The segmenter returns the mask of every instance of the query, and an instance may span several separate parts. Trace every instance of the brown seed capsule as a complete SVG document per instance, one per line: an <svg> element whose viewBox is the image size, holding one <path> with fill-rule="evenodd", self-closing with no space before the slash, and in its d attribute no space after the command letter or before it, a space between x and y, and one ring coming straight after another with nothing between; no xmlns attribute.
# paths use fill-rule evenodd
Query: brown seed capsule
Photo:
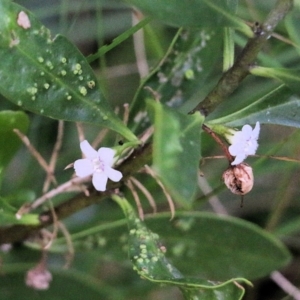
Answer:
<svg viewBox="0 0 300 300"><path fill-rule="evenodd" d="M234 166L231 166L223 173L222 178L225 184L232 193L240 195L244 195L251 191L252 187L253 187L254 179L252 169L249 165L245 163L244 163L239 164Z"/></svg>

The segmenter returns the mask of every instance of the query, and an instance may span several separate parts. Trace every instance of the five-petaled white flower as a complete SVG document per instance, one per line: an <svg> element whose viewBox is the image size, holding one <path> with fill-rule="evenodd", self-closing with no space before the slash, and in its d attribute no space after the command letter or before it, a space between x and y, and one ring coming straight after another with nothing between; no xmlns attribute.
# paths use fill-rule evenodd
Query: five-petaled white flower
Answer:
<svg viewBox="0 0 300 300"><path fill-rule="evenodd" d="M112 166L114 161L113 160L115 154L114 150L109 148L103 147L97 151L85 140L80 143L80 147L86 158L77 160L75 161L74 166L75 171L76 175L80 177L84 177L92 175L92 182L96 190L101 191L105 191L108 178L113 181L116 182L120 181L123 176L121 172L113 169Z"/></svg>
<svg viewBox="0 0 300 300"><path fill-rule="evenodd" d="M250 125L244 125L241 131L236 131L229 139L231 146L229 146L229 153L233 156L235 156L235 160L230 164L233 165L237 165L244 161L245 158L249 155L253 155L255 154L258 147L258 142L257 142L260 130L260 123L256 121L256 125L253 131Z"/></svg>

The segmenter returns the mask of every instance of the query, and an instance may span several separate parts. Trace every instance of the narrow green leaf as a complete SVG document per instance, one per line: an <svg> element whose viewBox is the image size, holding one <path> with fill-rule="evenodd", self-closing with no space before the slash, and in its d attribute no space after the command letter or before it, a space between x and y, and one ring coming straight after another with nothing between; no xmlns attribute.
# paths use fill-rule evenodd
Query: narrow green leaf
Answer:
<svg viewBox="0 0 300 300"><path fill-rule="evenodd" d="M166 247L162 245L157 234L150 231L141 220L137 218L132 208L126 199L114 195L113 198L121 207L127 219L129 231L129 255L135 269L139 275L148 280L153 282L174 285L180 288L183 292L185 299L205 299L216 300L227 299L229 300L242 299L245 290L240 286L236 285L235 282L239 282L249 284L248 280L241 278L237 278L229 280L225 282L216 282L193 278L188 278L182 275L170 262L165 255Z"/></svg>
<svg viewBox="0 0 300 300"><path fill-rule="evenodd" d="M106 53L114 48L124 41L126 40L139 30L148 24L151 20L152 19L148 17L144 19L137 24L118 36L118 37L113 40L111 44L102 46L96 54L90 55L87 57L87 61L90 63L104 55Z"/></svg>
<svg viewBox="0 0 300 300"><path fill-rule="evenodd" d="M223 69L224 73L226 71L233 66L234 60L234 52L235 54L234 47L234 30L230 28L226 27L224 29L224 42L223 61Z"/></svg>
<svg viewBox="0 0 300 300"><path fill-rule="evenodd" d="M250 37L253 34L251 30L244 22L234 15L234 11L230 10L236 6L230 3L228 4L223 0L212 1L204 0L193 0L189 1L175 0L164 1L156 0L149 1L145 0L127 0L125 1L137 7L147 14L166 23L179 27L204 28L219 28L222 26L226 26L233 27L243 32Z"/></svg>
<svg viewBox="0 0 300 300"><path fill-rule="evenodd" d="M300 55L300 9L299 5L296 0L295 2L295 6L293 10L286 16L284 20L286 28L288 32L290 39L293 41L297 51Z"/></svg>
<svg viewBox="0 0 300 300"><path fill-rule="evenodd" d="M134 135L114 113L101 93L97 79L91 68L84 57L75 46L64 37L60 36L52 39L49 30L42 25L30 12L8 0L1 0L0 5L0 36L1 40L0 53L0 92L8 99L24 109L49 117L57 119L90 123L106 127L116 131L129 140L137 140ZM30 25L19 25L18 21L23 13L23 19L29 18Z"/></svg>
<svg viewBox="0 0 300 300"><path fill-rule="evenodd" d="M274 124L287 126L300 127L300 99L292 96L292 91L284 85L282 85L276 88L273 87L269 89L269 92L265 92L254 96L250 96L244 103L244 107L234 111L235 106L231 106L228 102L213 113L207 118L208 123L215 124L225 124L229 126L240 126L246 124L254 124L258 121L267 124Z"/></svg>
<svg viewBox="0 0 300 300"><path fill-rule="evenodd" d="M160 178L170 192L174 199L186 207L189 207L193 198L197 185L198 168L200 157L200 138L201 126L205 118L198 113L191 115L184 115L164 106L158 102L152 101L148 101L149 108L153 111L154 129L155 129L153 147L153 159L154 167Z"/></svg>
<svg viewBox="0 0 300 300"><path fill-rule="evenodd" d="M250 71L252 75L262 76L264 77L273 78L280 81L286 85L295 93L299 95L300 95L300 70L296 69L275 68L257 67L253 67Z"/></svg>
<svg viewBox="0 0 300 300"><path fill-rule="evenodd" d="M299 234L300 228L300 219L297 217L287 221L282 224L281 224L274 230L274 234L282 239L287 238L290 236Z"/></svg>
<svg viewBox="0 0 300 300"><path fill-rule="evenodd" d="M20 146L21 142L19 138L13 131L13 129L17 129L24 133L26 133L28 129L29 124L29 120L27 116L24 112L18 111L1 111L0 114L0 178L4 169L9 163L13 157Z"/></svg>

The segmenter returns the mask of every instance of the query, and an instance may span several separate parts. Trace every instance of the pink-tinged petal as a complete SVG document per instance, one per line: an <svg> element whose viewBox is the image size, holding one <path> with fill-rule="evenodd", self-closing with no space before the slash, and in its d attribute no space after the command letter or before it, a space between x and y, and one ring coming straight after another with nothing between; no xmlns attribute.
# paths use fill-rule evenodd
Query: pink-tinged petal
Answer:
<svg viewBox="0 0 300 300"><path fill-rule="evenodd" d="M242 129L242 134L244 139L246 140L250 138L252 134L252 127L249 125L244 125Z"/></svg>
<svg viewBox="0 0 300 300"><path fill-rule="evenodd" d="M258 122L256 122L256 125L252 133L252 138L256 140L257 140L259 135L260 129L260 123Z"/></svg>
<svg viewBox="0 0 300 300"><path fill-rule="evenodd" d="M245 153L248 155L253 155L255 154L258 147L258 143L254 140L255 141L251 141L251 142L245 150Z"/></svg>
<svg viewBox="0 0 300 300"><path fill-rule="evenodd" d="M98 150L98 154L102 162L107 165L111 167L113 164L113 159L115 154L115 150L114 150L110 148L102 147Z"/></svg>
<svg viewBox="0 0 300 300"><path fill-rule="evenodd" d="M232 144L240 143L240 141L244 139L242 131L237 131L232 138L231 143Z"/></svg>
<svg viewBox="0 0 300 300"><path fill-rule="evenodd" d="M85 177L90 175L93 174L93 166L92 162L88 159L79 159L74 162L74 166L75 172L78 177Z"/></svg>
<svg viewBox="0 0 300 300"><path fill-rule="evenodd" d="M242 155L238 155L234 158L236 159L230 164L233 165L237 165L243 162L246 157L246 155L244 155L240 154Z"/></svg>
<svg viewBox="0 0 300 300"><path fill-rule="evenodd" d="M114 168L106 167L105 170L105 172L109 179L115 182L116 182L120 181L123 176L121 172L113 169Z"/></svg>
<svg viewBox="0 0 300 300"><path fill-rule="evenodd" d="M107 182L108 178L106 174L103 172L95 172L93 175L92 181L93 185L97 191L105 191L106 189Z"/></svg>
<svg viewBox="0 0 300 300"><path fill-rule="evenodd" d="M229 145L228 151L229 149L229 153L233 156L236 156L237 155L241 152L243 152L242 145L240 144L234 144L230 146Z"/></svg>
<svg viewBox="0 0 300 300"><path fill-rule="evenodd" d="M81 150L87 158L92 159L96 158L97 156L97 151L89 144L87 140L85 140L81 142L80 145Z"/></svg>

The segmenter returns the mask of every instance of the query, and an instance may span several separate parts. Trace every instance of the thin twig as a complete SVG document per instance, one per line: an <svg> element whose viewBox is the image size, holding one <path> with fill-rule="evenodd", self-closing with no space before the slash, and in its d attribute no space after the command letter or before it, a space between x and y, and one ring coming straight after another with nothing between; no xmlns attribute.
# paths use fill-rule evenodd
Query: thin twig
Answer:
<svg viewBox="0 0 300 300"><path fill-rule="evenodd" d="M87 176L83 178L77 177L72 179L64 183L57 187L58 188L53 189L34 201L31 205L30 207L30 211L31 210L35 209L41 205L46 201L63 192L66 192L70 190L73 186L82 184L85 182L91 181L90 180L91 176Z"/></svg>
<svg viewBox="0 0 300 300"><path fill-rule="evenodd" d="M275 271L271 273L270 278L284 291L296 300L300 300L300 290L284 277L280 272L276 271Z"/></svg>
<svg viewBox="0 0 300 300"><path fill-rule="evenodd" d="M136 203L138 210L139 216L141 220L144 220L144 214L142 206L137 192L132 183L130 179L126 182L127 187L130 189L130 190Z"/></svg>
<svg viewBox="0 0 300 300"><path fill-rule="evenodd" d="M207 181L205 177L199 175L198 178L198 185L202 191L205 195L211 195L208 199L209 203L213 209L213 211L217 213L219 215L229 215L226 209L215 194L211 194L213 190Z"/></svg>
<svg viewBox="0 0 300 300"><path fill-rule="evenodd" d="M70 266L74 258L75 251L73 245L71 236L64 224L62 222L58 222L58 225L66 240L67 245L68 249L68 254L66 258L66 262L63 268L66 269L68 269Z"/></svg>
<svg viewBox="0 0 300 300"><path fill-rule="evenodd" d="M76 122L76 126L79 140L81 142L85 140L85 136L83 128L83 124L79 122Z"/></svg>
<svg viewBox="0 0 300 300"><path fill-rule="evenodd" d="M203 130L210 134L215 141L220 145L227 158L229 162L230 163L234 161L234 160L230 153L229 154L228 146L224 144L224 142L219 138L217 134L210 129L210 128L203 124L202 127Z"/></svg>
<svg viewBox="0 0 300 300"><path fill-rule="evenodd" d="M44 250L48 250L51 246L53 241L57 236L58 228L58 219L53 206L52 202L49 199L49 205L52 216L53 222L53 231L51 235L51 237L49 241L43 248Z"/></svg>
<svg viewBox="0 0 300 300"><path fill-rule="evenodd" d="M49 164L51 169L54 170L57 160L58 154L61 148L62 144L63 135L64 131L64 121L60 120L59 119L58 126L58 131L55 146L54 144L53 152L51 157L50 162Z"/></svg>
<svg viewBox="0 0 300 300"><path fill-rule="evenodd" d="M156 213L157 211L157 207L154 199L151 194L143 184L135 178L134 177L130 177L130 179L140 190L145 196L153 210L153 213Z"/></svg>
<svg viewBox="0 0 300 300"><path fill-rule="evenodd" d="M102 129L99 133L94 140L91 145L92 145L92 147L96 149L96 147L97 149L105 137L108 132L108 129L106 128L104 129Z"/></svg>
<svg viewBox="0 0 300 300"><path fill-rule="evenodd" d="M39 164L51 178L51 181L55 184L56 184L56 180L53 174L51 174L51 171L48 164L44 158L42 156L35 148L30 142L28 137L21 132L17 129L12 130L16 133L27 148L28 150L31 154L37 161Z"/></svg>
<svg viewBox="0 0 300 300"><path fill-rule="evenodd" d="M283 161L291 162L300 163L300 160L298 159L291 158L282 156L264 155L249 155L249 157L266 158L278 160ZM223 159L228 158L224 155L219 155L215 156L210 156L202 157L203 160L210 159Z"/></svg>
<svg viewBox="0 0 300 300"><path fill-rule="evenodd" d="M153 170L147 165L145 165L145 169L147 173L153 177L161 188L168 202L170 208L171 214L171 221L174 218L175 214L175 206L173 201L170 195L167 191L162 183L158 178Z"/></svg>
<svg viewBox="0 0 300 300"><path fill-rule="evenodd" d="M138 70L141 78L143 78L147 76L149 72L149 67L147 62L145 46L144 41L144 36L143 29L140 29L140 30L133 34L134 51L135 53ZM136 11L133 11L132 16L132 23L134 27L140 20L143 17L140 12Z"/></svg>
<svg viewBox="0 0 300 300"><path fill-rule="evenodd" d="M55 171L55 168L59 151L60 151L62 143L64 128L64 121L60 120L59 119L58 126L58 131L56 140L50 160L49 165L49 171L50 173L48 174L43 187L43 193L45 193L49 188L51 181L51 176L48 175L52 174L53 175Z"/></svg>
<svg viewBox="0 0 300 300"><path fill-rule="evenodd" d="M154 126L149 126L151 127L147 128L139 138L142 143L146 143L151 136L153 135L154 131Z"/></svg>
<svg viewBox="0 0 300 300"><path fill-rule="evenodd" d="M130 104L127 103L123 104L124 109L123 122L126 126L128 124L129 114L129 105Z"/></svg>
<svg viewBox="0 0 300 300"><path fill-rule="evenodd" d="M291 40L287 38L282 35L275 32L273 32L271 36L285 43L293 46L294 47L298 48L300 47ZM251 22L245 21L245 23L253 28L255 25L255 23Z"/></svg>

